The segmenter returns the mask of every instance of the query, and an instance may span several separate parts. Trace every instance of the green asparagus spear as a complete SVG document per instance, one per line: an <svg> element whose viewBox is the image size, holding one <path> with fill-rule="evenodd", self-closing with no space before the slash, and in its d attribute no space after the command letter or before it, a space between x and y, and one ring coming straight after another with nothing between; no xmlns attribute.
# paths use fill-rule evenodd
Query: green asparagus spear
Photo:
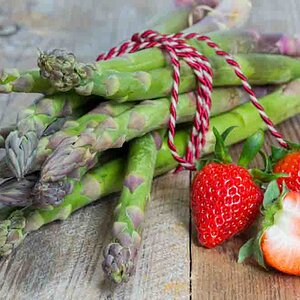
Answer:
<svg viewBox="0 0 300 300"><path fill-rule="evenodd" d="M213 99L212 114L216 115L224 112L230 110L236 106L243 103L248 100L248 96L245 93L242 88L237 88L234 87L230 88L218 88L214 89L212 96ZM59 132L53 136L42 137L38 144L36 158L31 171L35 171L40 170L41 166L49 155L52 154L53 150L57 148L62 138L62 135L59 139ZM2 160L0 163L0 177L5 178L14 176L10 170L6 164L6 162ZM264 96L266 94L272 91L273 87L255 87L255 91L258 97ZM72 135L80 134L80 131L84 131L84 126L83 125L76 127L78 132L72 131ZM107 108L106 110L112 112L108 115L115 115L112 110ZM73 126L70 122L65 123L65 128L69 127L68 123ZM181 95L180 97L180 102L184 100ZM108 102L107 105L111 105ZM192 109L195 109L194 105Z"/></svg>
<svg viewBox="0 0 300 300"><path fill-rule="evenodd" d="M35 193L37 202L43 202L58 203L62 200L58 196L69 192L72 187L66 178L79 180L89 167L92 160L93 164L97 158L99 153L110 148L114 148L121 147L124 142L156 129L167 126L169 118L169 110L170 100L166 98L151 101L145 101L134 107L116 118L109 118L92 131L81 133L80 131L74 134L60 131L57 135L61 138L55 140L53 144L50 140L50 147L56 150L45 160L42 168L40 181L35 188ZM212 106L212 116L230 109L248 100L248 96L240 89L221 89L215 91ZM191 121L195 113L195 96L192 92L191 94L181 95L177 113L179 122Z"/></svg>
<svg viewBox="0 0 300 300"><path fill-rule="evenodd" d="M17 119L16 129L9 134L6 139L5 145L7 156L7 162L13 173L18 179L22 178L29 171L34 160L39 139L44 135L47 135L60 129L66 120L78 110L80 106L84 106L84 102L80 96L75 94L58 94L51 97L41 99L19 113Z"/></svg>
<svg viewBox="0 0 300 300"><path fill-rule="evenodd" d="M225 13L228 21L230 18L228 14L228 11L224 12L218 7L216 11L212 10L219 4L219 0L199 0L193 5L184 5L178 8L152 24L148 27L157 31L162 34L166 34L175 33L179 32L194 25L193 27L198 30L201 29L201 24L199 27L197 23L204 21L203 19L207 16L211 16L214 13L219 16ZM243 22L246 22L248 18L246 13L241 15L239 11L234 8L231 12L231 17L234 13L235 18L229 25L228 27L235 27L238 20L241 19L236 17L243 17ZM209 23L208 20L204 22L205 24ZM222 23L223 26L227 24ZM208 31L201 31L206 33ZM207 28L209 26L204 26Z"/></svg>
<svg viewBox="0 0 300 300"><path fill-rule="evenodd" d="M163 132L149 133L130 142L130 149L128 157L127 170L125 174L122 190L119 202L115 210L115 220L113 226L113 237L112 242L105 247L104 254L103 268L108 278L117 283L128 280L130 276L134 273L135 268L135 264L140 246L142 230L145 208L150 194L155 167L157 153L162 144Z"/></svg>
<svg viewBox="0 0 300 300"><path fill-rule="evenodd" d="M28 208L16 211L9 217L0 224L0 256L9 255L24 239L31 232L37 230L44 225L57 220L64 220L70 216L73 212L87 205L104 196L121 190L124 177L126 160L120 157L95 168L84 176L81 182L75 183L72 193L66 197L60 205L50 210ZM216 127L219 132L222 132L230 126L236 126L235 133L228 136L227 145L243 140L261 128L266 129L265 125L258 115L257 111L250 103L246 103L230 112L211 118L211 128ZM294 81L265 97L261 101L271 119L277 124L299 113L300 109L299 91L300 81ZM156 164L155 175L161 175L176 167L177 163L173 159L165 139L162 147L158 154ZM183 154L189 134L187 130L179 131L175 139L175 143L181 156ZM203 154L213 151L215 141L213 133L210 130L207 141Z"/></svg>
<svg viewBox="0 0 300 300"><path fill-rule="evenodd" d="M131 72L120 72L112 70L102 71L93 66L89 68L84 70L80 69L76 74L68 69L69 74L56 74L48 78L50 83L59 90L66 91L70 90L74 88L77 93L84 95L98 95L110 99L116 99L122 101L134 101L144 99L152 99L169 95L173 85L172 68L165 68L147 71ZM277 55L247 54L234 56L240 65L244 73L248 78L251 84L261 85L265 84L284 83L299 77L300 75L300 61L289 57ZM222 57L212 56L210 60L214 73L214 86L241 85L241 81L236 75L231 66L228 65ZM193 71L187 66L183 64L181 68L181 76L180 93L191 91L196 88L196 80ZM42 76L51 74L47 71L41 71ZM67 76L76 77L76 80L69 80Z"/></svg>
<svg viewBox="0 0 300 300"><path fill-rule="evenodd" d="M247 21L249 17L251 10L252 5L250 0L223 0L214 10L210 12L199 22L187 29L186 28L186 32L195 32L204 33L216 31L221 30L225 30L231 28L238 28L244 25ZM194 10L194 14L197 14L197 10ZM201 10L201 4L200 7Z"/></svg>

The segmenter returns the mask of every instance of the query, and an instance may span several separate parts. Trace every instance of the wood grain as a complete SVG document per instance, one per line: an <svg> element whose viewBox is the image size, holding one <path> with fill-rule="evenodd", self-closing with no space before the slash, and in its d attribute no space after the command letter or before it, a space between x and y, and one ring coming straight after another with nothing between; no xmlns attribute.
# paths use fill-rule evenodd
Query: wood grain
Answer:
<svg viewBox="0 0 300 300"><path fill-rule="evenodd" d="M300 299L299 279L273 273L267 273L250 264L239 265L235 262L238 249L246 236L239 237L214 250L206 250L197 246L194 235L190 233L189 193L190 179L188 172L175 176L170 174L155 180L153 188L152 199L148 206L142 248L138 262L136 274L128 284L115 288L104 281L101 267L103 246L109 241L113 209L116 203L116 196L104 198L98 203L80 210L64 222L53 223L30 235L16 252L8 258L0 261L0 299L28 299L32 300L63 299L134 299L219 299ZM37 47L44 49L62 47L76 52L81 59L86 61L95 59L98 53L116 44L133 33L146 27L152 16L165 13L170 9L172 0L159 1L121 0L87 0L83 1L67 0L0 0L0 24L8 19L18 23L21 29L17 34L9 37L0 37L0 67L12 67L27 68L35 65ZM295 33L299 27L297 12L300 8L300 3L295 0L278 1L253 0L254 11L249 26L266 31L285 31ZM0 95L0 126L12 123L18 111L35 99L38 95ZM299 140L300 117L296 117L280 126L280 130L289 138L295 141ZM231 149L235 156L240 149L239 144ZM268 137L267 145L274 141Z"/></svg>

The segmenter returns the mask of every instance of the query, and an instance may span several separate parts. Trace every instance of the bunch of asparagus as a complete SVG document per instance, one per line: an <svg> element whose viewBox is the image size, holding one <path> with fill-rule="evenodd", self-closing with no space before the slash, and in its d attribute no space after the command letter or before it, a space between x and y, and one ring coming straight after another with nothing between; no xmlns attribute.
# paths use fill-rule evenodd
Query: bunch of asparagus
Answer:
<svg viewBox="0 0 300 300"><path fill-rule="evenodd" d="M75 211L106 195L121 191L121 196L116 208L111 241L104 250L103 270L111 280L117 283L127 280L133 274L140 245L146 205L150 195L153 178L174 169L177 165L168 148L166 137L166 128L169 120L170 90L172 86L172 69L164 52L154 48L107 61L85 64L78 62L74 54L59 50L39 53L38 63L39 69L23 71L15 70L2 70L0 77L0 92L5 93L19 92L42 93L44 97L20 113L15 125L0 130L0 146L5 147L6 156L0 163L0 175L4 180L0 186L0 256L9 255L29 233L55 220L65 220ZM206 33L225 50L234 55L251 83L255 85L254 89L268 115L276 125L300 112L300 61L292 56L300 55L300 43L296 38L280 34L263 34L253 31L243 31L229 28L240 26L248 18L250 4L248 0L227 0L219 1L197 0L197 7L185 6L166 17L153 28L165 33L180 31ZM241 87L241 83L229 66L202 42L189 40L190 44L210 59L215 74L210 125L220 132L231 126L237 126L227 140L227 144L233 144L246 138L259 129L266 127ZM174 142L182 156L185 150L196 107L194 91L196 83L192 70L182 62L180 94L178 109L178 123L182 123ZM211 153L214 148L215 139L211 129L207 135L207 141L202 155ZM191 14L193 24L189 29ZM225 27L230 30L219 30Z"/></svg>

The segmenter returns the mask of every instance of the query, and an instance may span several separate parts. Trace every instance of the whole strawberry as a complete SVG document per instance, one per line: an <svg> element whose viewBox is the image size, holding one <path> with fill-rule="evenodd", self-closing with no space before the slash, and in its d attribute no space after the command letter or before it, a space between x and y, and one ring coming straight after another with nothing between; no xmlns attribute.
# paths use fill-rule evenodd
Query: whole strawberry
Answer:
<svg viewBox="0 0 300 300"><path fill-rule="evenodd" d="M285 155L284 156L276 161L275 162L273 161L274 164L273 169L274 173L284 173L288 175L288 177L283 178L279 178L277 181L281 189L283 183L284 181L289 190L300 192L300 151L291 151L285 152L282 149L281 153ZM273 150L273 155L274 153L274 148Z"/></svg>
<svg viewBox="0 0 300 300"><path fill-rule="evenodd" d="M236 234L242 231L247 227L255 220L259 213L260 206L263 200L263 193L260 187L255 182L250 173L246 168L250 162L259 151L263 143L263 132L259 131L248 139L245 144L239 161L239 165L233 164L224 141L230 129L221 136L214 128L216 139L216 145L215 152L217 161L209 162L202 169L196 173L192 186L191 199L191 207L195 226L200 244L208 248L214 247L222 243Z"/></svg>
<svg viewBox="0 0 300 300"><path fill-rule="evenodd" d="M300 193L288 191L284 186L281 196L279 191L277 183L270 188L274 190L266 193L270 195L272 199L266 199L269 197L265 197L264 203L263 216L260 230L256 237L251 239L240 249L239 262L241 262L249 256L253 256L262 267L266 268L267 265L279 271L293 275L300 275L300 231L299 227L300 221Z"/></svg>

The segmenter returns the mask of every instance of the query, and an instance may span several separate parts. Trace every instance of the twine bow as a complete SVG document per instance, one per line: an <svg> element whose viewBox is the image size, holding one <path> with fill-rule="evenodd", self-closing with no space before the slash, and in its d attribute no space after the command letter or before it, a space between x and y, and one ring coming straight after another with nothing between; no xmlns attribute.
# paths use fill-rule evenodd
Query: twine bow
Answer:
<svg viewBox="0 0 300 300"><path fill-rule="evenodd" d="M208 47L212 48L218 56L222 56L233 69L237 77L241 79L243 88L247 92L252 103L257 109L262 119L271 133L282 147L286 148L287 144L282 135L277 131L272 122L259 102L246 77L241 70L240 66L229 53L224 51L208 37L195 33L183 34L185 33L179 33L168 35L164 35L152 30L147 30L142 33L137 33L133 35L131 39L118 46L111 49L107 53L103 53L98 56L97 61L104 60L108 60L114 57L121 56L126 53L133 53L140 50L155 47L160 48L168 53L173 69L173 77L174 81L171 93L170 116L168 124L169 129L168 134L168 145L174 158L179 164L177 171L184 169L195 170L195 160L199 159L203 148L206 142L206 134L209 128L209 121L211 106L211 97L213 86L213 71L208 59L194 48L187 43L188 40L193 39L206 43ZM197 82L197 86L195 91L196 105L196 111L194 121L186 151L185 156L181 157L178 153L174 143L174 139L176 131L177 109L180 80L180 59L187 63L194 72Z"/></svg>

